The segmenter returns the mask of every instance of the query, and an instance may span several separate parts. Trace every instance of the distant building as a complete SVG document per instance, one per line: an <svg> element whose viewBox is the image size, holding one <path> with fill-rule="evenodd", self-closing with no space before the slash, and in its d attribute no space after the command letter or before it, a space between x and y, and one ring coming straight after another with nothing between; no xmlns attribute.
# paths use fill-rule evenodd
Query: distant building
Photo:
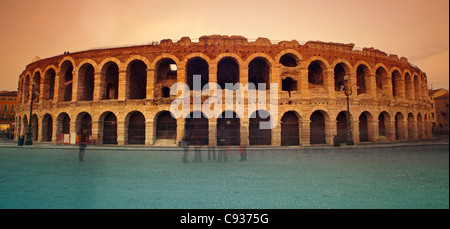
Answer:
<svg viewBox="0 0 450 229"><path fill-rule="evenodd" d="M0 91L0 133L1 137L5 137L9 133L14 133L15 117L15 113L17 101L16 100L17 95L17 91Z"/></svg>
<svg viewBox="0 0 450 229"><path fill-rule="evenodd" d="M433 110L432 115L432 125L434 134L449 134L449 91L445 89L436 89L434 90L430 90L429 93L432 103Z"/></svg>

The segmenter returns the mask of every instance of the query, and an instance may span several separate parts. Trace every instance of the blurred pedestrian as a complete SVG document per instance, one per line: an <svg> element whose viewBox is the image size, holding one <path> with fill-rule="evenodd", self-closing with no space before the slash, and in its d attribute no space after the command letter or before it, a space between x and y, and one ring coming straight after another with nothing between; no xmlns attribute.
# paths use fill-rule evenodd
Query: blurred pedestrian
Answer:
<svg viewBox="0 0 450 229"><path fill-rule="evenodd" d="M79 160L80 162L84 162L85 151L86 145L87 147L88 137L87 132L86 130L82 130L82 133L80 138L79 147L79 156L78 154Z"/></svg>
<svg viewBox="0 0 450 229"><path fill-rule="evenodd" d="M241 145L240 147L239 145L239 151L241 158L239 161L243 161L247 160L247 156L246 147Z"/></svg>
<svg viewBox="0 0 450 229"><path fill-rule="evenodd" d="M189 148L188 148L190 144L190 132L187 130L186 130L184 135L182 139L182 146L184 149L183 162L186 163L188 162L188 154Z"/></svg>

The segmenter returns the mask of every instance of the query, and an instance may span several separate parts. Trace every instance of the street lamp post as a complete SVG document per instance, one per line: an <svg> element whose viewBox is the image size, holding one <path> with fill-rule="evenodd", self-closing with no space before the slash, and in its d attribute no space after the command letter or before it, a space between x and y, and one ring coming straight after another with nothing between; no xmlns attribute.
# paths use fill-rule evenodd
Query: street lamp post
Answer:
<svg viewBox="0 0 450 229"><path fill-rule="evenodd" d="M348 110L347 119L347 134L346 145L353 145L355 144L352 136L351 124L350 113L350 109L349 104L350 104L349 100L349 96L352 94L352 90L348 87L349 76L345 75L347 76L344 76L344 92L346 96L347 100L347 112Z"/></svg>
<svg viewBox="0 0 450 229"><path fill-rule="evenodd" d="M28 129L26 135L26 139L24 143L26 145L31 145L33 144L32 139L32 133L31 129L32 125L32 112L33 100L35 99L35 95L34 90L35 83L34 82L30 85L32 86L30 98L30 113L28 125Z"/></svg>

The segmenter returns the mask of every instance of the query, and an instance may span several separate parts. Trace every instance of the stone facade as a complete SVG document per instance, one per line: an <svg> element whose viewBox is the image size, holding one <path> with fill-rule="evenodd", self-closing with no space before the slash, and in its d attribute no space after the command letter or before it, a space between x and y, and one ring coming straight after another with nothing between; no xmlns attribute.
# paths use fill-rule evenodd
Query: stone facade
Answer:
<svg viewBox="0 0 450 229"><path fill-rule="evenodd" d="M70 53L36 61L29 64L20 76L18 86L19 90L16 114L16 136L25 134L30 112L30 96L33 89L36 93L31 117L34 141L58 142L63 134L79 134L85 128L99 144L142 144L148 146L175 146L182 138L185 130L189 130L194 144L214 146L221 145L293 145L308 146L312 144L333 144L334 135L343 143L347 127L347 100L342 88L345 76L349 77L349 86L353 94L349 96L351 128L355 142L378 142L427 138L431 137L431 106L428 94L426 74L417 67L409 64L406 58L390 55L373 48L354 49L354 45L311 41L301 45L296 40L273 43L267 38L259 38L252 42L241 36L226 36L214 35L200 37L198 42L192 42L189 37L183 37L179 41L163 40L158 44L93 50ZM248 90L244 96L245 117L235 117L230 119L214 118L191 119L182 117L175 119L170 115L170 104L178 96L169 94L170 87L176 82L185 83L192 89L192 77L195 73L201 75L201 83L217 83L222 86L226 83L278 83L278 124L273 130L261 131L257 127L262 118L248 118ZM218 131L228 134L227 142L222 144L218 138ZM225 111L225 100L222 104Z"/></svg>

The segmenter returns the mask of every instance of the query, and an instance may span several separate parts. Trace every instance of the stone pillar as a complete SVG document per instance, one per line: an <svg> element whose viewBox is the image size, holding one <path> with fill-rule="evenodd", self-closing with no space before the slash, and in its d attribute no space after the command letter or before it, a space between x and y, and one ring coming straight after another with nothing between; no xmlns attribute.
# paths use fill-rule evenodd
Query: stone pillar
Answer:
<svg viewBox="0 0 450 229"><path fill-rule="evenodd" d="M127 99L128 92L129 88L129 77L128 70L119 68L118 83L118 99L119 101L123 101Z"/></svg>
<svg viewBox="0 0 450 229"><path fill-rule="evenodd" d="M176 143L181 142L183 137L184 137L185 125L185 118L183 117L181 117L176 120L177 124L177 130Z"/></svg>
<svg viewBox="0 0 450 229"><path fill-rule="evenodd" d="M125 122L121 120L117 120L117 145L121 146L125 145L128 139L126 133L127 133L127 129L125 125Z"/></svg>
<svg viewBox="0 0 450 229"><path fill-rule="evenodd" d="M249 144L249 119L246 117L242 117L244 118L240 118L240 133L241 141L240 141L242 146L248 146Z"/></svg>
<svg viewBox="0 0 450 229"><path fill-rule="evenodd" d="M354 114L351 118L351 123L352 137L354 141L354 143L359 143L360 141L360 133L359 128L360 126L359 121L359 117L356 117Z"/></svg>
<svg viewBox="0 0 450 229"><path fill-rule="evenodd" d="M310 96L308 78L308 71L307 66L305 70L305 68L301 68L300 71L300 82L299 89L302 93L302 100L304 101L308 101L310 100Z"/></svg>
<svg viewBox="0 0 450 229"><path fill-rule="evenodd" d="M386 76L384 80L383 86L383 90L384 94L392 98L393 96L392 80L391 76Z"/></svg>
<svg viewBox="0 0 450 229"><path fill-rule="evenodd" d="M402 140L408 140L408 130L407 121L405 120L401 120L400 122L399 120L399 124L400 138Z"/></svg>
<svg viewBox="0 0 450 229"><path fill-rule="evenodd" d="M52 132L52 137L51 142L53 143L57 143L57 139L58 129L59 126L57 118L56 117L53 119Z"/></svg>
<svg viewBox="0 0 450 229"><path fill-rule="evenodd" d="M151 118L147 118L145 124L145 145L148 146L153 146L154 142L154 130L153 126L154 124L153 117L149 117Z"/></svg>
<svg viewBox="0 0 450 229"><path fill-rule="evenodd" d="M72 97L71 101L79 101L81 96L82 96L82 91L83 89L78 90L79 80L79 73L78 75L79 70L78 68L74 68L73 74L72 87Z"/></svg>
<svg viewBox="0 0 450 229"><path fill-rule="evenodd" d="M102 144L103 142L102 143L102 138L100 137L101 133L99 130L99 125L100 127L99 123L101 123L97 120L92 120L92 125L91 130L92 128L92 133L91 133L93 138L96 139L98 144Z"/></svg>
<svg viewBox="0 0 450 229"><path fill-rule="evenodd" d="M390 141L394 141L396 140L395 125L395 117L392 117L390 118L394 120L385 120L385 135Z"/></svg>
<svg viewBox="0 0 450 229"><path fill-rule="evenodd" d="M373 72L370 72L368 77L366 77L366 93L376 96L377 92L376 79L376 73L372 71ZM370 140L370 137L369 138Z"/></svg>
<svg viewBox="0 0 450 229"><path fill-rule="evenodd" d="M299 127L300 137L300 144L303 146L310 146L310 125L311 121L308 119L301 119L303 120L299 120L300 128Z"/></svg>
<svg viewBox="0 0 450 229"><path fill-rule="evenodd" d="M378 120L374 118L370 119L368 117L368 133L369 141L372 142L377 142L379 137L379 131L377 127L378 127Z"/></svg>
<svg viewBox="0 0 450 229"><path fill-rule="evenodd" d="M146 95L146 99L153 100L154 96L154 90L156 81L155 78L155 69L151 68L148 68L147 71L147 78Z"/></svg>
<svg viewBox="0 0 450 229"><path fill-rule="evenodd" d="M214 147L218 146L217 145L217 118L215 117L213 117L208 119L209 131L209 146Z"/></svg>
<svg viewBox="0 0 450 229"><path fill-rule="evenodd" d="M349 88L350 88L352 92L352 96L357 96L358 91L357 78L357 73L352 71L349 74ZM356 69L355 70L356 72ZM351 96L350 97L351 99Z"/></svg>
<svg viewBox="0 0 450 229"><path fill-rule="evenodd" d="M333 100L336 99L335 87L334 82L334 69L329 69L324 71L324 85L328 92L328 97Z"/></svg>
<svg viewBox="0 0 450 229"><path fill-rule="evenodd" d="M95 72L94 77L94 85L93 98L94 102L96 100L101 100L104 98L105 90L105 79L102 80L102 72Z"/></svg>
<svg viewBox="0 0 450 229"><path fill-rule="evenodd" d="M56 73L55 77L54 92L54 96L53 101L57 101L58 102L63 101L63 94L64 88L61 84L61 82L60 78L62 77L61 74L64 74L60 71ZM22 101L23 102L25 99L22 100Z"/></svg>
<svg viewBox="0 0 450 229"><path fill-rule="evenodd" d="M281 146L281 120L280 122L281 117L280 117L277 124L275 128L271 129L271 140L272 146Z"/></svg>

